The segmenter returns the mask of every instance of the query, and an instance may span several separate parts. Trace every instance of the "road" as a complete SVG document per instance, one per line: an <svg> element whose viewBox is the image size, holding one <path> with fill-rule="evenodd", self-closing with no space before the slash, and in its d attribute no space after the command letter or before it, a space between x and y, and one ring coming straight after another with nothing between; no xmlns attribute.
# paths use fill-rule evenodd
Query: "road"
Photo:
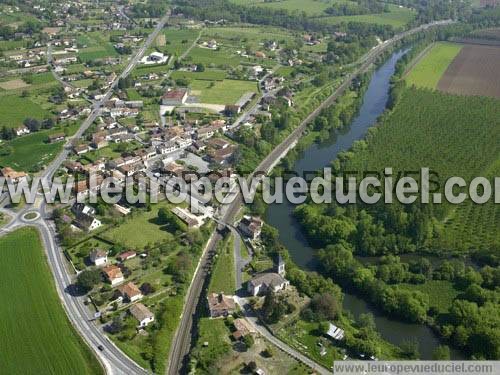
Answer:
<svg viewBox="0 0 500 375"><path fill-rule="evenodd" d="M418 27L397 35L374 48L358 60L356 64L357 68L346 79L335 92L306 117L298 127L262 161L250 177L262 172L267 174L276 164L297 142L301 138L309 123L325 108L334 103L337 98L343 94L357 76L368 69L378 56L394 44L405 37L433 27L453 23L454 21L446 20L424 25ZM205 284L205 278L209 273L210 263L206 262L206 253L214 254L218 241L222 238L218 233L214 232L201 259L201 264L196 271L186 299L180 325L172 343L169 361L168 374L173 375L181 372L187 361L191 344L191 338L195 327L192 326L193 318L197 305L203 302L199 300L202 293L201 287ZM238 191L237 197L224 209L219 217L220 221L231 224L242 205L242 198Z"/></svg>
<svg viewBox="0 0 500 375"><path fill-rule="evenodd" d="M41 237L47 253L49 264L54 275L58 293L69 318L72 323L103 365L107 374L115 375L138 375L147 374L147 371L140 367L113 344L106 336L90 319L88 308L83 304L82 298L73 296L68 292L68 287L74 282L66 267L67 262L64 258L62 250L57 242L57 235L46 211L46 203L38 205L26 205L20 212L15 212L2 208L0 210L12 217L12 221L2 228L0 235L24 226L34 226L40 231ZM137 65L151 44L156 38L165 25L170 15L169 11L158 23L155 28L140 48L130 60L124 71L118 76L101 99L92 104L92 110L89 116L85 119L76 133L69 138L62 151L41 174L41 178L50 181L58 169L69 156L71 152L72 141L81 138L85 132L100 114L102 106L110 99L120 79L126 78ZM28 212L35 212L40 215L37 220L27 221L22 218ZM96 348L101 345L104 349L101 351Z"/></svg>

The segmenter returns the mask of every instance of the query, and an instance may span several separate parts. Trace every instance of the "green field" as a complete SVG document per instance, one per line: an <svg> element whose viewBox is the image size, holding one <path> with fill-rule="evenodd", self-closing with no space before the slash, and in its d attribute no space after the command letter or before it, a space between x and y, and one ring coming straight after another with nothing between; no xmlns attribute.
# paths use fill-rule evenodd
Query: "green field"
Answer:
<svg viewBox="0 0 500 375"><path fill-rule="evenodd" d="M215 51L207 48L195 47L190 52L187 57L186 61L190 61L197 64L203 64L209 67L230 66L234 67L240 65L240 56L236 55L234 51L227 50L223 48Z"/></svg>
<svg viewBox="0 0 500 375"><path fill-rule="evenodd" d="M44 110L40 105L27 98L23 98L17 95L6 95L1 97L0 102L0 127L6 126L11 128L15 128L21 126L24 120L29 117L41 120L50 115L48 111Z"/></svg>
<svg viewBox="0 0 500 375"><path fill-rule="evenodd" d="M165 241L174 240L173 235L163 229L157 222L158 210L162 207L167 206L165 202L152 207L154 208L149 212L140 212L126 219L124 223L107 231L103 234L106 238L130 248L135 249L141 249L148 245L160 241Z"/></svg>
<svg viewBox="0 0 500 375"><path fill-rule="evenodd" d="M457 44L441 42L433 46L427 53L412 69L406 77L406 82L410 85L414 85L418 87L423 87L432 89L436 89L439 81L449 65L461 50L462 46Z"/></svg>
<svg viewBox="0 0 500 375"><path fill-rule="evenodd" d="M226 241L225 243L220 246L215 267L211 277L209 288L209 293L217 293L222 292L229 295L233 295L235 291L234 257L233 252L233 236L231 239Z"/></svg>
<svg viewBox="0 0 500 375"><path fill-rule="evenodd" d="M166 38L166 47L160 47L158 48L163 49L170 55L179 56L187 50L198 37L199 31L197 30L182 29L180 30L167 30L164 34Z"/></svg>
<svg viewBox="0 0 500 375"><path fill-rule="evenodd" d="M109 40L109 33L92 32L83 34L78 37L77 41L80 45L84 45L87 47L80 49L78 54L79 58L84 62L107 57L114 57L119 56L112 44Z"/></svg>
<svg viewBox="0 0 500 375"><path fill-rule="evenodd" d="M349 16L327 17L323 19L328 22L334 24L339 24L343 22L354 22L367 23L379 25L387 25L392 26L396 28L401 28L407 25L415 16L415 14L408 10L404 11L392 12L376 14L359 15Z"/></svg>
<svg viewBox="0 0 500 375"><path fill-rule="evenodd" d="M56 292L52 277L47 265L43 250L37 232L33 229L21 229L0 239L0 251L2 255L2 261L0 265L0 291L4 300L0 307L0 330L2 338L0 342L0 360L3 374L96 374L103 373L97 361L73 329L66 316Z"/></svg>
<svg viewBox="0 0 500 375"><path fill-rule="evenodd" d="M226 72L221 70L207 70L203 72L174 71L170 76L174 79L179 79L179 78L191 80L208 80L213 81L224 80L226 76Z"/></svg>
<svg viewBox="0 0 500 375"><path fill-rule="evenodd" d="M272 9L284 9L293 12L295 11L300 12L304 12L309 15L319 15L324 13L324 10L328 8L334 1L316 0L287 0L270 2L266 2L262 0L232 0L232 2L242 5L255 5Z"/></svg>
<svg viewBox="0 0 500 375"><path fill-rule="evenodd" d="M69 135L74 133L78 127L78 123L64 128L57 128L47 131L41 131L13 139L12 141L4 142L2 146L11 153L0 156L0 166L9 166L17 170L21 170L28 171L32 170L38 166L46 165L62 150L63 142L53 143L51 144L46 142L47 138L49 134L57 133L64 131Z"/></svg>
<svg viewBox="0 0 500 375"><path fill-rule="evenodd" d="M203 103L218 104L235 104L242 96L244 94L248 92L253 92L257 93L258 91L257 83L253 81L227 80L210 82L211 81L199 80L195 80L190 85L193 95L198 96L199 102Z"/></svg>

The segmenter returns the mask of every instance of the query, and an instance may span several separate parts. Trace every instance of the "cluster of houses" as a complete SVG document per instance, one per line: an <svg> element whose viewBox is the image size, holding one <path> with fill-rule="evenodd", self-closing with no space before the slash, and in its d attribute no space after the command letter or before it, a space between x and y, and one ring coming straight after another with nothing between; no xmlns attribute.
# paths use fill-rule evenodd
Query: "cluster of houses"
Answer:
<svg viewBox="0 0 500 375"><path fill-rule="evenodd" d="M122 303L130 303L129 312L138 322L137 328L140 329L145 327L154 321L154 314L143 304L138 302L145 296L137 285L130 281L125 283L125 278L122 269L119 264L109 264L108 255L106 251L99 249L93 249L89 255L89 259L94 266L101 267L102 273L108 283L118 291L119 296L116 301ZM115 256L119 262L123 263L136 257L136 252L130 250Z"/></svg>

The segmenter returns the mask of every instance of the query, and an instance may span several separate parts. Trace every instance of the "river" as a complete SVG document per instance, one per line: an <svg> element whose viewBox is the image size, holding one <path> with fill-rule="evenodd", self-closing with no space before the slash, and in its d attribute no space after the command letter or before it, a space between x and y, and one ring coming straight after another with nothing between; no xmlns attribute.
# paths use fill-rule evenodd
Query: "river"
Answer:
<svg viewBox="0 0 500 375"><path fill-rule="evenodd" d="M353 120L349 127L332 135L329 139L320 143L314 143L304 151L294 165L293 171L302 176L305 172L317 171L329 166L340 152L348 150L356 140L363 139L369 128L375 124L377 119L385 110L389 94L390 80L394 72L397 61L403 56L406 51L397 51L391 55L387 61L374 72L363 99L363 103L358 114ZM357 317L362 313L371 312L374 316L377 328L383 338L392 343L398 345L410 338L418 340L421 359L431 359L432 352L440 343L435 334L427 326L402 322L385 317L381 313L357 296L345 293L343 308ZM266 214L266 222L279 230L280 240L288 250L293 261L302 268L308 270L317 270L317 264L314 254L315 250L310 246L302 231L299 224L293 215L294 205L287 202L280 204L274 204L269 207ZM464 358L460 352L451 349L451 359L460 359Z"/></svg>

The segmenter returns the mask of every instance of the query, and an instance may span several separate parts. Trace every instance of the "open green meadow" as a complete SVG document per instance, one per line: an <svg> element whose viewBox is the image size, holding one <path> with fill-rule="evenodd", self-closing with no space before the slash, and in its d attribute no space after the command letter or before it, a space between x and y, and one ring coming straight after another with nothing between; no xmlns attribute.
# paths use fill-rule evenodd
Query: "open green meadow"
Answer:
<svg viewBox="0 0 500 375"><path fill-rule="evenodd" d="M217 293L222 292L229 295L234 294L235 290L234 258L233 251L233 236L222 244L221 243L217 255L217 260L212 274L208 291L210 293Z"/></svg>
<svg viewBox="0 0 500 375"><path fill-rule="evenodd" d="M0 360L3 374L101 374L102 370L90 350L77 335L67 318L58 298L37 232L33 229L22 229L0 238L0 252L2 256L0 267L0 291L4 300L0 307Z"/></svg>
<svg viewBox="0 0 500 375"><path fill-rule="evenodd" d="M29 117L41 120L50 115L48 111L44 110L41 106L33 101L29 98L24 98L17 95L7 95L0 98L0 127L6 126L10 128L15 128L21 126L24 120Z"/></svg>
<svg viewBox="0 0 500 375"><path fill-rule="evenodd" d="M251 92L257 93L258 91L257 82L251 81L230 80L216 81L195 80L191 82L190 86L193 94L199 97L199 102L203 103L218 104L235 104L242 96L244 93Z"/></svg>
<svg viewBox="0 0 500 375"><path fill-rule="evenodd" d="M167 231L163 230L157 219L159 209L163 207L171 207L165 203L160 203L152 207L152 210L148 212L141 212L133 214L126 218L124 222L118 226L110 229L103 233L104 237L114 242L117 242L127 247L134 249L142 249L148 244L152 245L156 242L174 240L174 236Z"/></svg>
<svg viewBox="0 0 500 375"><path fill-rule="evenodd" d="M52 130L41 131L16 138L2 144L2 153L0 153L0 166L9 166L17 170L29 171L34 170L38 166L46 165L62 150L63 142L53 143L47 143L47 137L51 134L58 133L62 131L69 135L73 134L78 127L78 123L67 127L51 129Z"/></svg>
<svg viewBox="0 0 500 375"><path fill-rule="evenodd" d="M316 15L323 14L324 10L328 8L335 1L321 0L286 0L280 1L268 2L261 0L232 0L232 2L242 5L247 5L258 6L267 8L272 9L284 9L293 12L295 11L300 12L304 12L309 15Z"/></svg>
<svg viewBox="0 0 500 375"><path fill-rule="evenodd" d="M164 50L170 55L179 56L187 50L192 44L198 36L199 32L198 30L182 29L178 30L171 30L167 29L164 33L166 41L165 47L159 47L159 49Z"/></svg>
<svg viewBox="0 0 500 375"><path fill-rule="evenodd" d="M395 28L401 28L405 26L415 18L416 14L415 10L390 4L392 5L389 6L390 12L385 13L345 16L333 16L319 18L321 21L333 24L338 24L344 22L353 22L370 23L380 25L387 25L392 26Z"/></svg>
<svg viewBox="0 0 500 375"><path fill-rule="evenodd" d="M427 53L412 69L406 77L406 81L408 85L414 85L418 87L423 87L432 89L436 89L439 81L449 65L458 54L462 47L461 45L452 43L441 42L434 45Z"/></svg>
<svg viewBox="0 0 500 375"><path fill-rule="evenodd" d="M226 72L221 70L206 70L203 72L197 72L179 71L175 71L170 75L174 79L200 80L206 80L215 81L224 80L226 76Z"/></svg>
<svg viewBox="0 0 500 375"><path fill-rule="evenodd" d="M83 34L78 37L77 41L79 45L84 45L87 47L80 49L78 54L79 58L84 62L107 57L114 57L119 56L112 44L109 40L109 34L98 32L92 32L90 33Z"/></svg>

